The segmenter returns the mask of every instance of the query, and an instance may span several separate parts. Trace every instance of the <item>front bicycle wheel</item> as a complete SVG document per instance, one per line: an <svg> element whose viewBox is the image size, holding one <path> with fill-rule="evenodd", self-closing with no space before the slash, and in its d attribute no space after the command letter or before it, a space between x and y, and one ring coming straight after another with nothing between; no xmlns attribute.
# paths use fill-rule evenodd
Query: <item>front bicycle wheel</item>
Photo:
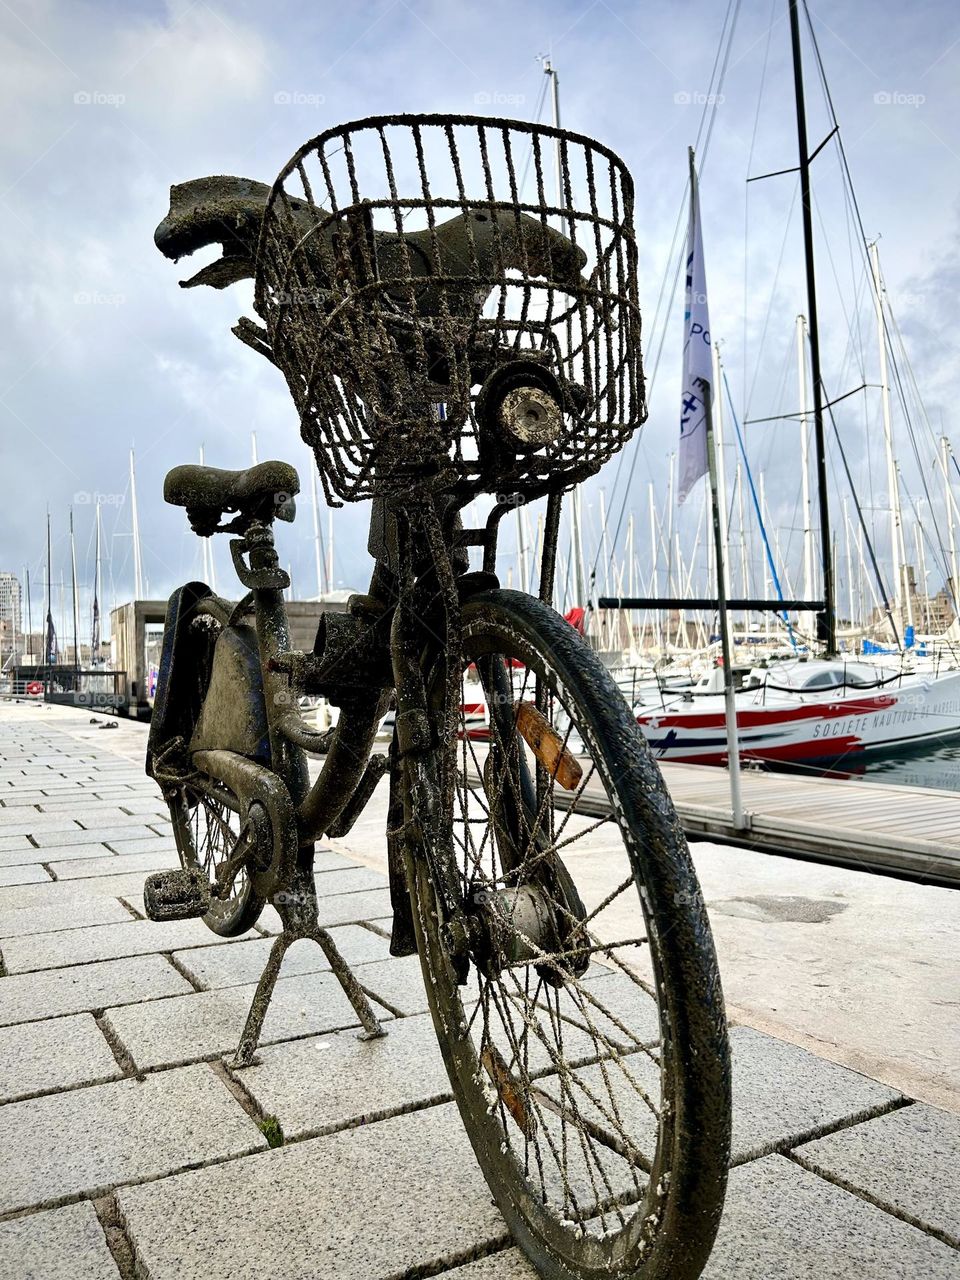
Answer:
<svg viewBox="0 0 960 1280"><path fill-rule="evenodd" d="M691 1280L701 1274L716 1234L724 1197L730 1144L730 1063L722 994L710 929L689 853L665 785L628 707L597 658L568 623L540 602L517 592L497 591L472 598L462 610L464 676L445 845L441 876L411 849L407 865L424 979L438 1038L464 1124L495 1199L520 1245L546 1280ZM436 655L427 678L437 715L451 686ZM451 924L435 885L456 883L464 916ZM479 681L488 710L488 731L475 727Z"/></svg>

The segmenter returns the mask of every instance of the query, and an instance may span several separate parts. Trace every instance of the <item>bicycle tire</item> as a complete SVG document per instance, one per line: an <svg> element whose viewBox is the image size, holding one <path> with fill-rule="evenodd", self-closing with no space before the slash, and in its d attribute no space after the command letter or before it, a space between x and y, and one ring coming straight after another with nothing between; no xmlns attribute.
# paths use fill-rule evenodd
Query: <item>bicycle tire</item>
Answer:
<svg viewBox="0 0 960 1280"><path fill-rule="evenodd" d="M633 998L643 947L636 944L629 964L608 975L618 943L586 952L592 966L579 979L541 949L538 959L541 986L563 980L554 995L530 994L532 962L526 964L523 1045L490 989L495 981L478 970L479 943L470 945L471 979L459 986L457 964L427 861L408 848L406 865L422 971L438 1040L466 1130L489 1187L515 1238L546 1280L695 1280L709 1256L722 1212L730 1150L730 1060L722 993L710 929L689 851L665 785L628 707L606 670L575 629L544 604L516 591L490 591L470 599L462 611L463 665L511 660L503 670L533 672L541 701L553 714L566 707L565 747L575 726L614 813L593 828L613 823L626 853L626 893L635 884L641 910L618 904L645 924L659 1045L640 1050L641 1036L595 999L597 991ZM661 1096L653 1154L642 1170L639 1140L626 1134L609 1079L646 1070L660 1076ZM465 894L472 892L466 877L468 859L478 860L467 826L472 800L467 788L466 722L458 735L454 813L446 815L450 837L444 856ZM612 1198L574 1195L569 1139L585 1126L604 1157L603 1176L634 1180ZM488 857L496 865L499 800L473 746L473 793L479 777L487 807ZM557 1118L568 1129L556 1205L551 1202L543 1146L556 1147ZM594 903L600 892L566 839L566 854L547 853ZM588 1103L574 1096L574 1070L605 1080L617 1126L587 1087ZM592 1030L595 1061L578 1066L564 1057L563 1036L577 1045L573 1031ZM442 654L424 659L435 708L443 703ZM560 1056L531 1034L545 999ZM535 843L532 837L521 867L490 879L519 882ZM599 1156L579 1138L585 1171ZM531 1067L530 1046L548 1052L545 1065ZM583 924L572 933L580 946L597 931ZM465 817L462 843L456 833L458 803ZM605 921L616 900L610 898L595 919ZM511 1057L499 1051L494 1032L498 1027ZM511 964L506 983L520 983ZM552 791L540 803L553 811ZM552 844L560 838L550 817ZM567 808L575 817L576 795Z"/></svg>

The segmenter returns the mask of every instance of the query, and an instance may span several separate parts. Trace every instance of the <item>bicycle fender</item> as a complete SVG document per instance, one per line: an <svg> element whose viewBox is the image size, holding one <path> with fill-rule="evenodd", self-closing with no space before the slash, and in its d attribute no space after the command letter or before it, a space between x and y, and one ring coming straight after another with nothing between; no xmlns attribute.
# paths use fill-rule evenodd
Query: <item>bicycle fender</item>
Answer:
<svg viewBox="0 0 960 1280"><path fill-rule="evenodd" d="M145 767L148 776L154 777L155 760L160 752L176 737L184 737L189 734L195 712L188 699L175 697L180 665L189 670L191 656L186 652L187 638L183 620L199 600L213 593L203 582L195 581L186 584L175 590L168 600L153 711L150 722Z"/></svg>
<svg viewBox="0 0 960 1280"><path fill-rule="evenodd" d="M190 752L217 750L231 751L269 767L271 762L269 728L256 631L249 623L238 623L224 630L216 644L210 682L189 745Z"/></svg>

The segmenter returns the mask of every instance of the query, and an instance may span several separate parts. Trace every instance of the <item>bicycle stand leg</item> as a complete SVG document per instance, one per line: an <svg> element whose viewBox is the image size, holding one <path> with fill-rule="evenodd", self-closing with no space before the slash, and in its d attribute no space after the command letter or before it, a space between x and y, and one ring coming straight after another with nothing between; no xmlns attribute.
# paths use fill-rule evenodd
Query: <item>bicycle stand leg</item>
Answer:
<svg viewBox="0 0 960 1280"><path fill-rule="evenodd" d="M352 970L340 953L330 934L324 929L315 926L305 934L319 944L323 950L334 974L340 983L363 1027L363 1032L359 1038L364 1039L373 1039L387 1034L377 1017L368 998L358 982Z"/></svg>
<svg viewBox="0 0 960 1280"><path fill-rule="evenodd" d="M236 1054L231 1065L235 1067L245 1067L252 1064L265 1018L285 954L292 942L296 940L296 936L285 931L275 939L265 967L258 982Z"/></svg>

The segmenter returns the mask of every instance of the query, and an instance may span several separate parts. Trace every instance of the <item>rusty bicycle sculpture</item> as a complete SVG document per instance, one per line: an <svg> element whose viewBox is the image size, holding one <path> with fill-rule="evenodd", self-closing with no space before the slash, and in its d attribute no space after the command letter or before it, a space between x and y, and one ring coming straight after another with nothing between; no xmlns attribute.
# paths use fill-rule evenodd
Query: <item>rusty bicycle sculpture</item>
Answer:
<svg viewBox="0 0 960 1280"><path fill-rule="evenodd" d="M144 898L152 919L199 917L224 937L246 931L270 901L283 919L238 1049L239 1063L251 1061L286 945L305 936L322 945L368 1036L383 1031L365 993L318 920L313 874L315 840L348 832L384 775L389 774L388 848L395 956L419 952L429 1008L464 1125L500 1210L540 1274L555 1280L681 1280L699 1275L712 1246L723 1202L730 1137L730 1066L723 1002L710 930L690 857L666 788L624 700L587 642L551 608L562 495L618 451L645 418L631 177L614 153L585 137L540 125L476 117L390 116L333 128L299 150L272 186L218 176L176 185L156 243L172 259L218 243L223 255L184 284L222 287L253 277L258 321L242 318L233 332L283 371L330 502L372 499L373 580L342 614L324 613L312 653L291 651L273 523L292 519L298 474L281 461L234 472L187 465L168 473L163 491L201 537L228 530L233 563L246 594L235 604L192 581L170 598L147 766L168 800L183 870L149 877ZM546 498L539 598L500 587L495 575L498 527L506 511ZM300 696L322 694L341 709L337 726L321 734L301 718ZM481 494L494 497L482 527L465 527L464 513ZM490 729L480 737L465 713L481 689ZM378 728L391 705L396 713L389 752L375 751ZM323 756L319 777L309 782L307 754Z"/></svg>

